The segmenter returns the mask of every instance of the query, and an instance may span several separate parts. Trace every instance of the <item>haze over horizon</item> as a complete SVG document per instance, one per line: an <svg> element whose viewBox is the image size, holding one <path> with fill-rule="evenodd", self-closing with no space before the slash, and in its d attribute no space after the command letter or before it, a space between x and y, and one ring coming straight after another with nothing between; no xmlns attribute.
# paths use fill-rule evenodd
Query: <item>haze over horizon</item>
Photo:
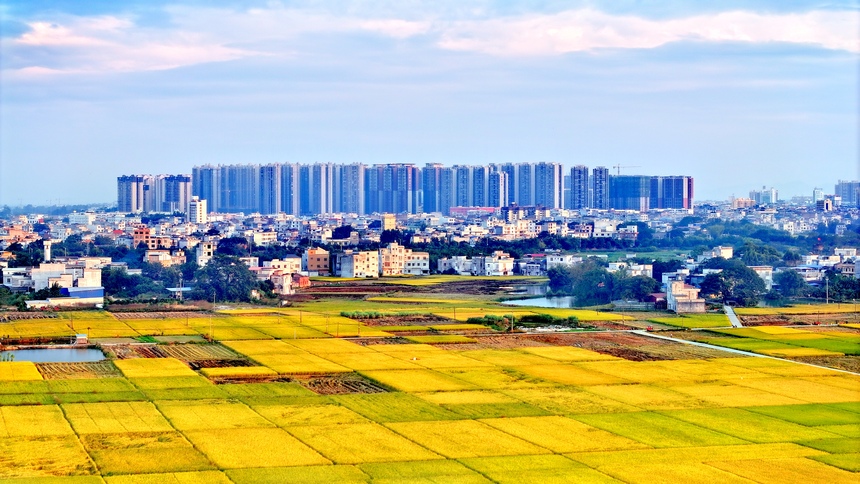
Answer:
<svg viewBox="0 0 860 484"><path fill-rule="evenodd" d="M190 173L192 165L292 162L476 164L545 161L593 166L623 165L622 174L687 175L695 177L696 200L746 196L751 189L774 186L783 198L811 194L815 186L830 194L837 179L860 179L858 107L860 11L856 2L774 1L724 1L717 6L667 0L644 7L633 1L490 1L394 2L328 1L129 2L54 0L0 1L0 205L108 202L115 199L117 175Z"/></svg>

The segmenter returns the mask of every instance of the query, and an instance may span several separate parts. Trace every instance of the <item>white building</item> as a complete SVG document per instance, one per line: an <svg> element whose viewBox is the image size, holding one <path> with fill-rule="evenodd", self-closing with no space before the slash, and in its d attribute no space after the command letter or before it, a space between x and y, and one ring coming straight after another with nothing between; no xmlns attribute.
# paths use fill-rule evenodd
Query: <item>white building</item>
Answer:
<svg viewBox="0 0 860 484"><path fill-rule="evenodd" d="M377 251L367 251L359 252L348 250L338 256L339 277L350 278L375 278L379 277L379 259Z"/></svg>
<svg viewBox="0 0 860 484"><path fill-rule="evenodd" d="M452 271L456 274L461 275L470 275L472 272L472 260L465 256L454 256L450 258L440 258L437 263L439 272L444 273Z"/></svg>
<svg viewBox="0 0 860 484"><path fill-rule="evenodd" d="M546 269L549 270L556 267L561 266L570 266L579 263L583 261L582 257L575 256L571 254L548 254L546 258Z"/></svg>
<svg viewBox="0 0 860 484"><path fill-rule="evenodd" d="M679 313L705 313L705 300L699 297L699 289L686 284L682 281L675 280L670 282L666 293L667 309Z"/></svg>
<svg viewBox="0 0 860 484"><path fill-rule="evenodd" d="M504 276L513 275L514 271L514 260L509 254L502 251L495 251L492 255L486 256L477 256L472 259L472 275L479 276Z"/></svg>
<svg viewBox="0 0 860 484"><path fill-rule="evenodd" d="M193 224L204 224L208 223L208 219L207 200L202 200L195 196L194 195L189 203L188 212L188 220Z"/></svg>

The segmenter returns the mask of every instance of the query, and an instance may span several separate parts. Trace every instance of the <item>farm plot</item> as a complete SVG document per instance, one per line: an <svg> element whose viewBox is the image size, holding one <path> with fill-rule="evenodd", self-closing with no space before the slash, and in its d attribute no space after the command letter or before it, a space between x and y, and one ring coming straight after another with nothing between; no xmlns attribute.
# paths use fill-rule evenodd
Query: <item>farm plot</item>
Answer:
<svg viewBox="0 0 860 484"><path fill-rule="evenodd" d="M550 451L476 421L472 420L456 421L416 422L392 423L386 424L389 428L415 442L437 453L450 458L480 457L487 456L543 454L550 453Z"/></svg>
<svg viewBox="0 0 860 484"><path fill-rule="evenodd" d="M219 399L228 397L220 388L205 378L195 374L195 376L151 378L140 378L132 379L131 382L143 392L149 400L183 400L206 399Z"/></svg>
<svg viewBox="0 0 860 484"><path fill-rule="evenodd" d="M166 432L174 430L152 403L148 402L107 402L100 403L63 404L62 407L66 417L77 434L132 433L139 432Z"/></svg>
<svg viewBox="0 0 860 484"><path fill-rule="evenodd" d="M544 365L522 366L516 368L525 374L560 384L580 386L603 385L629 382L629 380L617 377L604 373L577 367L572 365L553 364L551 365Z"/></svg>
<svg viewBox="0 0 860 484"><path fill-rule="evenodd" d="M206 470L215 469L211 462L197 450L178 432L143 432L137 433L103 434L89 434L81 437L82 443L103 474L139 474Z"/></svg>
<svg viewBox="0 0 860 484"><path fill-rule="evenodd" d="M567 482L573 480L582 483L607 483L618 482L606 475L559 455L530 455L523 456L488 457L461 459L463 464L500 483L524 483Z"/></svg>
<svg viewBox="0 0 860 484"><path fill-rule="evenodd" d="M273 424L255 412L245 404L214 400L212 401L166 401L158 402L158 408L174 427L180 431L218 429L253 428L264 428L273 427Z"/></svg>
<svg viewBox="0 0 860 484"><path fill-rule="evenodd" d="M160 484L164 483L169 484L231 484L232 481L223 473L219 471L199 471L195 472L158 473L146 474L139 474L108 476L104 480L109 484Z"/></svg>
<svg viewBox="0 0 860 484"><path fill-rule="evenodd" d="M445 375L439 372L427 369L428 370L403 370L381 371L370 371L362 372L363 375L382 384L407 392L453 391L460 390L473 389L473 386L463 381Z"/></svg>
<svg viewBox="0 0 860 484"><path fill-rule="evenodd" d="M417 460L442 459L442 457L408 440L380 425L372 423L365 424L347 424L331 426L296 427L287 430L293 435L337 464L354 464L370 462L409 461Z"/></svg>
<svg viewBox="0 0 860 484"><path fill-rule="evenodd" d="M582 423L572 419L558 416L547 416L543 417L529 417L485 419L479 421L502 431L557 453L584 452L646 448L644 444Z"/></svg>
<svg viewBox="0 0 860 484"><path fill-rule="evenodd" d="M401 393L384 393L386 394L338 396L334 398L336 402L369 419L376 422L437 421L462 418L456 414L447 410L440 406L423 400L409 394Z"/></svg>
<svg viewBox="0 0 860 484"><path fill-rule="evenodd" d="M55 405L47 406L28 406L0 407L0 438L17 437L30 437L75 435L59 407Z"/></svg>
<svg viewBox="0 0 860 484"><path fill-rule="evenodd" d="M747 408L746 410L802 425L809 426L860 424L860 414L843 409L836 405L814 404L803 404L800 405L764 406ZM855 450L860 451L860 446Z"/></svg>
<svg viewBox="0 0 860 484"><path fill-rule="evenodd" d="M373 351L369 351L369 353L327 353L322 357L334 363L353 370L387 370L410 369L419 369L423 367L404 359L397 358Z"/></svg>
<svg viewBox="0 0 860 484"><path fill-rule="evenodd" d="M308 405L287 405L283 404L273 405L254 405L253 408L257 413L278 426L287 429L300 426L331 425L370 423L370 421L357 413L343 406L332 404Z"/></svg>
<svg viewBox="0 0 860 484"><path fill-rule="evenodd" d="M331 462L280 428L243 428L241 429L227 429L192 431L184 432L187 438L219 467L224 469L239 468L270 467L321 465L332 463Z"/></svg>
<svg viewBox="0 0 860 484"><path fill-rule="evenodd" d="M170 377L197 376L192 370L181 361L173 358L169 358L149 359L141 358L139 359L130 359L118 360L114 363L127 378L147 378Z"/></svg>
<svg viewBox="0 0 860 484"><path fill-rule="evenodd" d="M317 394L324 395L367 394L384 393L388 391L386 388L356 373L344 373L333 375L315 375L304 377L299 377L295 380L306 388Z"/></svg>
<svg viewBox="0 0 860 484"><path fill-rule="evenodd" d="M576 388L568 386L559 387L518 389L502 389L501 391L515 398L559 415L630 412L639 411L637 407Z"/></svg>
<svg viewBox="0 0 860 484"><path fill-rule="evenodd" d="M18 362L10 361L5 362L0 362L0 381L4 382L13 381L22 381L43 380L42 376L34 363L22 361Z"/></svg>
<svg viewBox="0 0 860 484"><path fill-rule="evenodd" d="M780 459L731 460L716 462L708 462L709 465L746 479L750 479L763 484L779 484L789 482L823 483L850 482L856 481L856 474L846 471L812 460L804 458L784 458Z"/></svg>
<svg viewBox="0 0 860 484"><path fill-rule="evenodd" d="M706 401L665 388L648 384L626 384L624 385L598 385L587 387L586 391L647 410L665 410L709 407L713 406Z"/></svg>
<svg viewBox="0 0 860 484"><path fill-rule="evenodd" d="M675 411L670 414L674 418L740 438L749 441L759 443L792 442L820 439L837 438L838 435L760 414L736 408Z"/></svg>
<svg viewBox="0 0 860 484"><path fill-rule="evenodd" d="M231 469L225 472L234 484L264 484L271 483L294 484L320 484L337 483L347 484L364 483L368 481L367 475L354 466L346 465L328 465L324 466L309 466L285 468L281 467L267 468Z"/></svg>
<svg viewBox="0 0 860 484"><path fill-rule="evenodd" d="M506 389L510 390L517 389L554 386L552 382L521 372L514 368L498 368L488 367L486 368L461 368L439 369L438 372L464 382L471 384L470 389L490 389L497 390Z"/></svg>
<svg viewBox="0 0 860 484"><path fill-rule="evenodd" d="M358 467L375 481L382 482L454 482L464 484L488 484L490 481L455 460L433 460L431 461L422 461L360 464Z"/></svg>
<svg viewBox="0 0 860 484"><path fill-rule="evenodd" d="M659 414L650 412L637 412L607 415L594 414L588 415L575 415L571 417L584 423L653 447L683 447L728 445L745 443L745 441L725 434L707 429Z"/></svg>
<svg viewBox="0 0 860 484"><path fill-rule="evenodd" d="M83 379L97 379L121 377L120 372L112 362L108 360L93 362L61 363L38 363L37 368L46 380Z"/></svg>
<svg viewBox="0 0 860 484"><path fill-rule="evenodd" d="M95 470L79 440L73 436L41 436L37 437L22 437L0 438L0 455L3 459L0 463L0 479L25 478L44 478L88 475L93 474Z"/></svg>
<svg viewBox="0 0 860 484"><path fill-rule="evenodd" d="M721 313L717 314L698 314L682 315L675 317L648 318L651 322L686 328L707 328L730 327L731 325L726 314Z"/></svg>

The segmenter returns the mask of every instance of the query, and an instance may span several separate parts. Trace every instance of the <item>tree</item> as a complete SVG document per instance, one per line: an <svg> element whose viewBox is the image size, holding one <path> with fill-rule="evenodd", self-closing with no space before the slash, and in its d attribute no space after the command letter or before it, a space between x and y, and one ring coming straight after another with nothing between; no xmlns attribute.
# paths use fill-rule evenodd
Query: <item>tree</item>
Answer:
<svg viewBox="0 0 860 484"><path fill-rule="evenodd" d="M54 283L49 287L45 288L35 292L33 296L37 300L42 300L53 297L61 297L61 288L58 283Z"/></svg>
<svg viewBox="0 0 860 484"><path fill-rule="evenodd" d="M803 258L797 252L793 251L786 251L782 258L783 262L788 266L793 267L798 265Z"/></svg>
<svg viewBox="0 0 860 484"><path fill-rule="evenodd" d="M745 264L750 266L767 265L773 265L777 264L782 260L779 251L770 246L765 245L761 246L748 242L738 249L737 255Z"/></svg>
<svg viewBox="0 0 860 484"><path fill-rule="evenodd" d="M718 299L725 303L734 303L740 306L755 306L766 291L764 281L751 269L745 266L741 261L735 260L726 261L722 258L722 272L707 274L700 287L702 295Z"/></svg>
<svg viewBox="0 0 860 484"><path fill-rule="evenodd" d="M808 285L801 275L797 272L793 270L784 270L774 275L774 282L778 287L780 294L785 297L792 297L801 295L808 286Z"/></svg>
<svg viewBox="0 0 860 484"><path fill-rule="evenodd" d="M224 255L243 257L249 255L248 239L241 237L230 237L219 240L216 253Z"/></svg>
<svg viewBox="0 0 860 484"><path fill-rule="evenodd" d="M351 225L344 225L336 228L332 231L332 239L348 239L353 229Z"/></svg>
<svg viewBox="0 0 860 484"><path fill-rule="evenodd" d="M246 301L250 300L251 291L256 287L256 277L238 257L220 254L216 254L204 267L197 272L197 281L191 297L203 299L209 299L214 295L217 301Z"/></svg>
<svg viewBox="0 0 860 484"><path fill-rule="evenodd" d="M658 291L661 284L657 282L654 278L648 276L640 275L639 276L627 277L620 279L615 286L615 293L612 299L621 299L642 301L650 294Z"/></svg>

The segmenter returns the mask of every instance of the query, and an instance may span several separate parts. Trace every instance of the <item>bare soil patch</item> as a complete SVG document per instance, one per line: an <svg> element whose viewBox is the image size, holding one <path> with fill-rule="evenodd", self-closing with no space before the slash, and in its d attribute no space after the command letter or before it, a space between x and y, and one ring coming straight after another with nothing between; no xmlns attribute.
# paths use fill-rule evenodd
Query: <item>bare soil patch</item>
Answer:
<svg viewBox="0 0 860 484"><path fill-rule="evenodd" d="M103 378L120 377L122 373L108 360L93 362L83 362L67 363L63 362L49 363L36 363L37 367L45 379L51 380L66 379L82 379Z"/></svg>
<svg viewBox="0 0 860 484"><path fill-rule="evenodd" d="M350 339L350 341L356 344L363 346L383 345L398 344L415 344L410 341L404 338L400 337L392 337L388 338L360 338Z"/></svg>
<svg viewBox="0 0 860 484"><path fill-rule="evenodd" d="M115 312L111 315L120 320L160 319L193 318L202 318L211 316L208 312L202 311L173 311L163 312L155 311L153 312Z"/></svg>
<svg viewBox="0 0 860 484"><path fill-rule="evenodd" d="M403 326L420 325L424 326L429 325L456 324L461 324L461 322L433 314L394 314L376 318L350 318L359 321L368 326Z"/></svg>
<svg viewBox="0 0 860 484"><path fill-rule="evenodd" d="M248 360L242 359L207 359L203 360L187 361L190 368L194 370L198 370L202 368L217 368L240 367L245 367L256 366Z"/></svg>
<svg viewBox="0 0 860 484"><path fill-rule="evenodd" d="M37 319L54 319L59 317L55 313L45 312L25 312L13 311L5 312L0 312L0 322Z"/></svg>
<svg viewBox="0 0 860 484"><path fill-rule="evenodd" d="M385 393L389 391L382 386L371 381L355 373L341 375L332 375L314 376L306 378L298 378L294 380L301 384L301 385L318 394L325 395L359 394Z"/></svg>

